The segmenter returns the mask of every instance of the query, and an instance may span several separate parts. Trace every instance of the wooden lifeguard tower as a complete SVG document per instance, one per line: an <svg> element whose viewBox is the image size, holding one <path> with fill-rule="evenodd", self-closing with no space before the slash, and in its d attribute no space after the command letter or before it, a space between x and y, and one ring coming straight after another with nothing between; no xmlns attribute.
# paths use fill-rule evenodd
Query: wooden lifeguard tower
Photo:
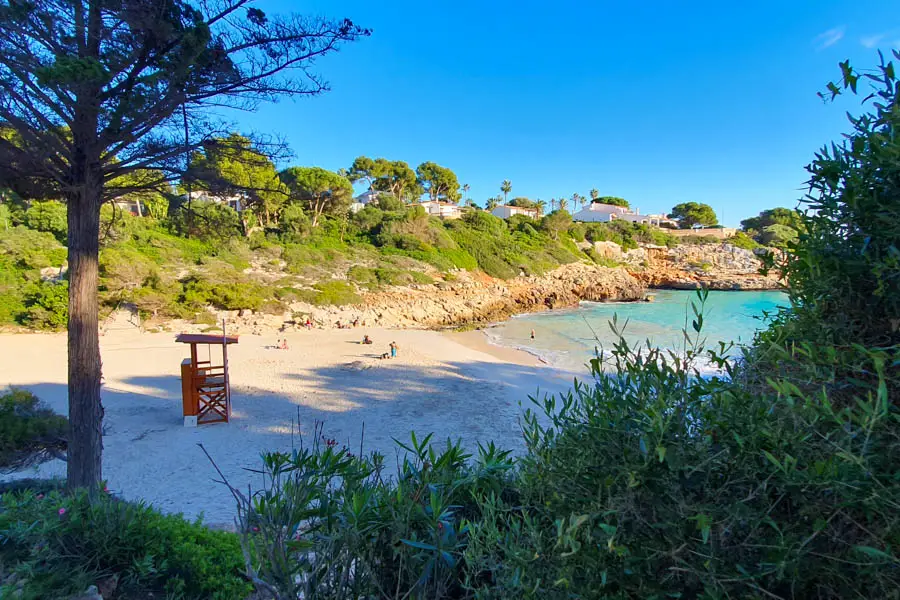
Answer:
<svg viewBox="0 0 900 600"><path fill-rule="evenodd" d="M230 336L214 334L191 334L183 333L176 336L176 342L190 344L190 358L185 358L181 364L183 409L185 427L204 424L229 421L231 413L230 383L228 370L227 345L238 343L238 336ZM211 359L211 346L221 346L222 365L213 365ZM207 360L203 361L198 358L198 345L207 345Z"/></svg>

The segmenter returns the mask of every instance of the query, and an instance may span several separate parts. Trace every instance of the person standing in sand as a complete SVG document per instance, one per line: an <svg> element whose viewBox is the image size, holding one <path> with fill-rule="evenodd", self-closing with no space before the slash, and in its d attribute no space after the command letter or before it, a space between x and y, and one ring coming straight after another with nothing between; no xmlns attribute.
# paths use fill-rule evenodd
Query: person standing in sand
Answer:
<svg viewBox="0 0 900 600"><path fill-rule="evenodd" d="M535 339L535 330L531 328L530 337L532 340Z"/></svg>
<svg viewBox="0 0 900 600"><path fill-rule="evenodd" d="M390 350L391 358L395 358L397 357L398 347L396 343L392 341L389 346Z"/></svg>

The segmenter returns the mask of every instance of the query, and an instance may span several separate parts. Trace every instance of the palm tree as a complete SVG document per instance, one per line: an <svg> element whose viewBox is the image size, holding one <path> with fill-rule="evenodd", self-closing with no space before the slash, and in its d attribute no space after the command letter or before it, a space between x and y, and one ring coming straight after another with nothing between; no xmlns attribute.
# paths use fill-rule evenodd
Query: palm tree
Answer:
<svg viewBox="0 0 900 600"><path fill-rule="evenodd" d="M550 201L550 205L551 211L552 213L555 209L556 200L555 198L551 198Z"/></svg>
<svg viewBox="0 0 900 600"><path fill-rule="evenodd" d="M464 184L462 187L463 190L465 195L465 204L468 205L468 192L470 188L469 184Z"/></svg>
<svg viewBox="0 0 900 600"><path fill-rule="evenodd" d="M545 208L546 208L546 202L540 199L538 199L535 203L535 208L537 209L538 213L538 217L539 217L543 216Z"/></svg>
<svg viewBox="0 0 900 600"><path fill-rule="evenodd" d="M499 205L499 202L498 197L492 197L487 200L486 205L486 209L487 211L491 211Z"/></svg>
<svg viewBox="0 0 900 600"><path fill-rule="evenodd" d="M589 194L592 201L596 201L599 197L599 191L595 188L594 188L590 190Z"/></svg>
<svg viewBox="0 0 900 600"><path fill-rule="evenodd" d="M562 197L563 198L560 198L558 202L560 211L564 211L567 210L568 206L568 202L566 198Z"/></svg>
<svg viewBox="0 0 900 600"><path fill-rule="evenodd" d="M504 180L502 183L500 188L504 195L504 205L507 200L508 194L512 189L511 182L508 180Z"/></svg>

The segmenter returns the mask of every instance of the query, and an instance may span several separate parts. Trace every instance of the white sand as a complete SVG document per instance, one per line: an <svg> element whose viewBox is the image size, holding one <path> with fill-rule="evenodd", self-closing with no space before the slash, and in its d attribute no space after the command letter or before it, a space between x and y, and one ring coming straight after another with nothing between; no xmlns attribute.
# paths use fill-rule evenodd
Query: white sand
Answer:
<svg viewBox="0 0 900 600"><path fill-rule="evenodd" d="M559 391L569 386L572 375L541 366L523 352L492 350L473 333L458 335L424 331L394 331L358 328L264 336L242 335L238 345L229 347L233 415L230 423L183 428L180 380L180 361L189 355L188 345L174 343L174 334L142 334L132 330L112 330L101 339L105 381L102 396L105 409L103 475L112 491L127 499L142 499L165 512L182 512L190 518L202 514L208 523L231 523L234 513L233 501L224 485L215 482L216 474L197 444L202 442L232 483L243 487L260 484L260 477L245 470L259 467L261 451L292 449L291 424L299 418L301 432L310 434L316 421L324 422L325 434L358 451L362 428L365 423L364 451L380 450L392 460L396 452L392 437L405 441L412 430L422 434L434 432L436 440L461 438L468 447L491 440L508 449L522 450L519 417L530 393ZM65 335L0 335L0 384L29 388L60 414L67 414ZM65 463L53 461L5 478L65 476ZM397 360L376 359L393 340L401 347ZM290 350L267 349L280 337L288 337ZM374 346L358 344L365 332L375 340Z"/></svg>

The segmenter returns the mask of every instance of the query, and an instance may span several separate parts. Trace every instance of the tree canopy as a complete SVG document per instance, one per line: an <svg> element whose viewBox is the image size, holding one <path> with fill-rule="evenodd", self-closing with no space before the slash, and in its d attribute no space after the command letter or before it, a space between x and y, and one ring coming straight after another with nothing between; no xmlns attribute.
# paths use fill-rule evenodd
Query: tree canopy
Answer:
<svg viewBox="0 0 900 600"><path fill-rule="evenodd" d="M456 174L448 168L436 164L432 162L424 162L416 168L417 181L428 195L430 200L443 200L453 202L459 201L459 183Z"/></svg>
<svg viewBox="0 0 900 600"><path fill-rule="evenodd" d="M667 218L678 220L680 229L689 229L696 225L707 227L718 225L718 220L713 208L706 204L693 202L681 203L673 207L671 212Z"/></svg>
<svg viewBox="0 0 900 600"><path fill-rule="evenodd" d="M308 213L312 214L312 227L318 226L320 218L323 213L338 214L346 211L352 200L352 186L348 179L334 172L318 167L291 167L281 172L281 178L290 191L291 198L301 203Z"/></svg>
<svg viewBox="0 0 900 600"><path fill-rule="evenodd" d="M515 206L523 208L536 208L536 203L530 199L525 197L516 197L506 203L510 206Z"/></svg>
<svg viewBox="0 0 900 600"><path fill-rule="evenodd" d="M185 178L196 189L203 189L220 196L240 196L243 209L242 220L247 235L247 215L253 214L257 217L259 225L270 226L277 220L278 213L287 199L288 189L281 181L275 166L268 156L254 148L249 138L236 134L232 134L220 140L213 140L204 146L203 152L195 154Z"/></svg>
<svg viewBox="0 0 900 600"><path fill-rule="evenodd" d="M95 495L101 476L102 419L97 295L101 203L123 193L109 182L135 171L153 169L173 181L183 173L189 153L231 130L218 116L227 108L252 109L259 103L287 95L314 95L327 90L327 83L311 68L314 59L370 33L347 20L268 15L247 0L218 0L193 3L186 0L136 1L65 0L30 0L0 4L0 118L15 134L0 136L0 188L13 178L37 183L47 191L43 197L62 198L67 204L69 269L68 354L69 408L68 483L71 488L86 487Z"/></svg>
<svg viewBox="0 0 900 600"><path fill-rule="evenodd" d="M760 232L767 227L773 225L780 225L789 227L797 231L803 230L802 217L800 211L779 207L762 211L758 216L749 218L741 221L742 228L746 231Z"/></svg>
<svg viewBox="0 0 900 600"><path fill-rule="evenodd" d="M625 207L626 208L630 208L630 203L626 199L618 197L612 196L596 196L592 193L597 191L592 189L591 202L595 202L599 203L612 205Z"/></svg>

